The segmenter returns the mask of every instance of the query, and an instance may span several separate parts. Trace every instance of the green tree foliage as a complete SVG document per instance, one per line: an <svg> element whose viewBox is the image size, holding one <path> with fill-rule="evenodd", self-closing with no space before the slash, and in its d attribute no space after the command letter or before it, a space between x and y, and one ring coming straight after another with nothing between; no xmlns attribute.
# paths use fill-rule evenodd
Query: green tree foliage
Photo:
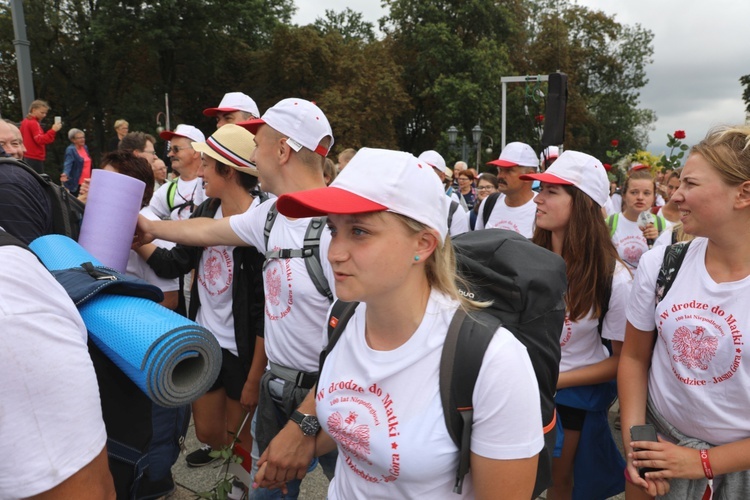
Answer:
<svg viewBox="0 0 750 500"><path fill-rule="evenodd" d="M201 116L201 109L216 105L227 90L246 89L251 69L238 63L249 52L267 44L275 27L289 21L293 8L292 0L157 0L150 2L127 0L37 0L24 3L28 35L30 40L36 97L49 100L55 114L62 115L67 127L87 129L89 146L96 158L112 132L112 125L117 118L127 118L132 129L154 133L156 112L164 109L164 94L169 93L174 126L180 122L192 123L210 131L213 123ZM0 41L13 39L8 6L0 6ZM0 48L0 74L15 72L15 59L4 43ZM59 162L67 140L57 140L50 153ZM3 115L15 120L23 118L16 100L14 109L3 109Z"/></svg>
<svg viewBox="0 0 750 500"><path fill-rule="evenodd" d="M399 145L403 150L417 154L426 149L447 150L446 130L454 124L469 139L471 128L480 121L487 132L499 139L501 94L500 77L513 74L505 40L519 29L513 10L513 2L497 2L490 0L438 0L427 2L416 0L385 0L385 4L390 8L390 14L381 21L381 28L390 40L393 57L403 68L402 76L412 102L412 108L404 110L397 121Z"/></svg>
<svg viewBox="0 0 750 500"><path fill-rule="evenodd" d="M652 111L639 108L639 90L646 84L645 69L651 60L653 35L642 27L621 25L612 17L565 0L383 0L389 12L380 22L380 32L376 37L373 26L350 8L340 12L328 11L311 26L290 26L295 0L36 0L25 2L27 30L30 39L36 97L47 99L53 107L52 115L62 115L66 126L85 129L94 159L113 132L112 125L117 118L127 118L132 129L155 133L155 115L164 109L164 94L169 94L172 124L191 123L210 133L215 125L200 112L217 104L225 92L242 90L255 98L262 110L285 97L298 96L316 101L330 118L336 138L334 153L345 147L375 146L397 148L417 154L426 149L439 149L449 161L458 159L459 151L449 151L446 130L455 125L471 144L471 129L479 122L483 128L482 163L498 155L501 132L501 77L565 72L570 77L565 147L579 149L603 157L611 139L619 139L623 151L644 148L648 129L655 118ZM539 149L541 127L535 118L544 113L546 84L529 83L508 85L506 141L522 140ZM0 0L0 109L5 117L20 121L26 111L20 109L10 9L7 0ZM50 160L60 162L67 140L59 139L50 150ZM488 136L494 140L494 151L487 155Z"/></svg>
<svg viewBox="0 0 750 500"><path fill-rule="evenodd" d="M569 149L582 150L603 159L611 139L618 139L623 150L632 151L645 148L648 143L648 133L655 118L653 111L638 108L640 90L647 82L645 68L651 62L653 34L639 25L624 26L602 12L591 10L575 4L544 1L537 2L528 25L528 38L526 48L515 53L523 54L516 62L518 67L534 72L544 73L560 70L568 75L568 89L567 124L565 146Z"/></svg>
<svg viewBox="0 0 750 500"><path fill-rule="evenodd" d="M261 106L270 106L284 97L295 96L313 100L326 112L335 134L334 153L350 146L357 148L363 146L397 148L395 119L402 110L409 108L409 98L400 79L401 69L394 63L385 42L364 43L357 37L346 40L338 30L332 30L322 35L314 26L298 27L282 26L274 32L270 46L258 52L254 65L257 69L253 84Z"/></svg>
<svg viewBox="0 0 750 500"><path fill-rule="evenodd" d="M324 35L334 31L339 32L345 41L360 40L367 43L375 42L375 38L374 24L363 20L362 14L354 11L348 7L343 11L338 13L332 10L325 10L325 17L316 19L314 26L320 33Z"/></svg>
<svg viewBox="0 0 750 500"><path fill-rule="evenodd" d="M746 112L750 114L750 74L741 77L740 82L744 88L742 96L743 101L746 105Z"/></svg>

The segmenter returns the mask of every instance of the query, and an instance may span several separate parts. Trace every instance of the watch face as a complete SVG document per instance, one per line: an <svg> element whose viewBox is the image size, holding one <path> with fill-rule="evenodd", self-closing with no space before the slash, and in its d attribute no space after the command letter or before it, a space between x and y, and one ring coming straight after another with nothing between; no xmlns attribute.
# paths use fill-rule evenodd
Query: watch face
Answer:
<svg viewBox="0 0 750 500"><path fill-rule="evenodd" d="M316 435L320 429L320 424L315 416L308 415L304 417L300 423L300 427L303 433L308 436Z"/></svg>

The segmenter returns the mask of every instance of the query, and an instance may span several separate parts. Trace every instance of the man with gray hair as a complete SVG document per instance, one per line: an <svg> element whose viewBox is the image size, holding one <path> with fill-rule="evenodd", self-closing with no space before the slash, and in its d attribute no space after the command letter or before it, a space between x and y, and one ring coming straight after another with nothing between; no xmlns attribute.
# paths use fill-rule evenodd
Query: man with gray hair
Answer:
<svg viewBox="0 0 750 500"><path fill-rule="evenodd" d="M540 163L534 150L527 144L519 142L513 142L506 145L498 159L487 163L498 167L498 193L489 196L483 200L479 208L475 229L496 228L512 230L528 238L533 236L535 222L536 206L533 200L536 194L532 189L533 181L520 180L520 175L536 172Z"/></svg>
<svg viewBox="0 0 750 500"><path fill-rule="evenodd" d="M0 122L0 147L10 156L18 160L22 160L25 149L24 147L21 133L17 126L12 122L6 119L2 119Z"/></svg>

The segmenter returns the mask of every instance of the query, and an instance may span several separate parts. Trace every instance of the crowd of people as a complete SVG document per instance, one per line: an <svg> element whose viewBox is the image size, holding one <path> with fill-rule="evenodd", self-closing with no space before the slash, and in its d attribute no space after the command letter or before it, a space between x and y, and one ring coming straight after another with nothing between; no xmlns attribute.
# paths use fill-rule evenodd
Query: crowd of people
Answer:
<svg viewBox="0 0 750 500"><path fill-rule="evenodd" d="M210 464L233 439L246 414L252 416L238 437L251 450L254 483L248 492L239 481L230 495L258 498L297 498L301 478L319 462L330 481L328 498L450 498L459 453L446 428L440 396L440 358L454 313L487 307L459 293L452 239L467 231L512 230L562 258L566 266L565 319L560 332L560 362L556 399L558 442L546 499L588 498L580 492L622 484L628 498L750 498L750 428L741 415L750 408L750 372L743 360L743 329L750 321L742 306L750 295L750 127L726 126L713 129L691 149L683 169L660 173L645 165L633 164L620 188L613 187L602 162L588 154L550 146L538 154L530 144L510 142L481 174L459 161L452 170L436 149L413 154L379 149L342 149L333 163L334 133L323 110L308 100L288 97L261 113L251 97L234 91L203 113L216 119L217 128L208 136L189 123L164 132L173 179L155 150L156 138L116 121L117 140L98 166L142 180L147 184L127 272L159 286L165 293L164 304L212 331L222 349L222 369L213 387L191 405L197 437L204 445L185 457L192 468ZM64 363L80 370L64 377L77 385L62 408L99 401L83 389L97 384L93 369L85 362L85 327L54 281L22 249L0 246L9 264L0 296L0 310L14 334L34 330L26 341L5 335L2 391L11 411L0 417L0 436L6 442L23 441L31 456L18 466L0 467L0 497L14 498L48 492L78 492L87 484L111 495L100 414L93 408L63 431L59 422L46 431L5 424L44 412L21 387L42 386L55 372L24 376L13 352L26 352L31 341L42 351L67 337L72 354ZM498 328L487 349L475 387L469 476L461 498L531 498L544 437L537 383L526 348L504 327ZM50 207L14 164L0 164L0 199L0 227L23 242L50 232ZM45 132L41 124L50 107L36 100L20 126L0 120L1 151L42 172L46 149L62 126L59 119ZM71 127L60 183L85 203L93 164L85 143L85 132ZM329 311L335 299L361 303L319 372L319 354L328 342ZM624 457L614 448L606 413L619 394ZM59 324L54 331L30 317L37 310L21 300L44 305ZM656 441L631 440L631 427L652 424L659 434ZM26 439L54 446L28 446ZM65 463L51 471L43 463Z"/></svg>

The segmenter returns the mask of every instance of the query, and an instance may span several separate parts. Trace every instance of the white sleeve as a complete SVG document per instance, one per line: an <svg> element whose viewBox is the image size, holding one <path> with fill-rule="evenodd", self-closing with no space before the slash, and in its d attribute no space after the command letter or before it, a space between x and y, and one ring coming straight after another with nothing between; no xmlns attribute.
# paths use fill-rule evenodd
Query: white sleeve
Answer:
<svg viewBox="0 0 750 500"><path fill-rule="evenodd" d="M18 247L7 246L0 249L0 257L4 265L1 272L3 285L0 289L0 321L3 326L0 342L0 399L2 406L0 413L0 440L13 454L0 468L0 499L33 496L59 485L93 460L105 446L106 438L96 377L86 344L86 329L77 310L65 291L31 253Z"/></svg>
<svg viewBox="0 0 750 500"><path fill-rule="evenodd" d="M632 286L633 278L628 268L619 262L617 262L612 281L612 289L607 314L605 315L602 327L602 338L624 342L626 322L626 308L629 298Z"/></svg>
<svg viewBox="0 0 750 500"><path fill-rule="evenodd" d="M450 235L454 237L460 234L468 232L470 229L470 215L467 211L461 210L459 206L454 213L453 216L450 229Z"/></svg>
<svg viewBox="0 0 750 500"><path fill-rule="evenodd" d="M652 247L672 245L673 226L668 226L658 237L655 241Z"/></svg>
<svg viewBox="0 0 750 500"><path fill-rule="evenodd" d="M489 196L483 199L480 204L477 214L474 230L481 230L485 228L483 217L485 203Z"/></svg>
<svg viewBox="0 0 750 500"><path fill-rule="evenodd" d="M654 316L656 304L656 282L666 249L664 245L652 249L643 254L635 274L626 313L627 320L635 327L640 330L647 331L653 330L656 325Z"/></svg>
<svg viewBox="0 0 750 500"><path fill-rule="evenodd" d="M264 232L266 217L269 212L276 202L276 199L270 199L253 208L252 204L248 210L241 214L234 215L230 217L230 225L232 229L247 245L255 247L262 255L266 250L266 246Z"/></svg>
<svg viewBox="0 0 750 500"><path fill-rule="evenodd" d="M500 328L492 339L485 354L472 398L475 403L471 442L471 451L481 456L493 459L514 459L527 458L535 455L542 449L544 442L539 390L535 374L525 347L505 328Z"/></svg>
<svg viewBox="0 0 750 500"><path fill-rule="evenodd" d="M150 201L149 206L154 214L161 220L169 219L171 214L167 202L167 195L169 187L173 182L166 182L155 191Z"/></svg>

